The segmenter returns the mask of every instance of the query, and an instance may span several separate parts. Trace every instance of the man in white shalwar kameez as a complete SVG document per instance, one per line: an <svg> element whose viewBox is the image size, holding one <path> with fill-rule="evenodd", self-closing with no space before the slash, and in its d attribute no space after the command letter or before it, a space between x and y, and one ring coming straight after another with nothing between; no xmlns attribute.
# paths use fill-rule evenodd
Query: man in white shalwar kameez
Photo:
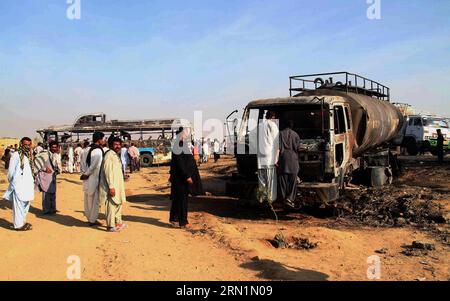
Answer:
<svg viewBox="0 0 450 301"><path fill-rule="evenodd" d="M68 170L67 171L71 174L72 174L74 170L75 158L74 149L71 145L68 149L68 161L67 166Z"/></svg>
<svg viewBox="0 0 450 301"><path fill-rule="evenodd" d="M100 176L100 198L102 203L105 203L105 210L107 225L107 230L110 232L119 232L127 227L122 221L122 207L126 200L124 179L122 169L122 163L120 158L121 146L121 139L118 137L110 137L108 142L110 149L105 153Z"/></svg>
<svg viewBox="0 0 450 301"><path fill-rule="evenodd" d="M19 149L12 154L8 171L8 175L9 187L3 197L5 199L12 202L13 214L13 219L14 229L20 231L27 231L32 229L31 224L27 223L26 219L30 206L31 201L34 199L34 177L32 163L32 153L31 148L32 142L30 138L25 137L21 140Z"/></svg>
<svg viewBox="0 0 450 301"><path fill-rule="evenodd" d="M75 171L78 173L80 173L81 169L81 154L83 150L82 145L80 144L78 144L74 151L75 157Z"/></svg>
<svg viewBox="0 0 450 301"><path fill-rule="evenodd" d="M93 135L93 144L83 152L83 158L86 161L82 163L83 171L81 178L84 182L83 184L84 196L84 214L88 220L89 226L101 225L98 219L99 212L101 204L99 198L99 183L100 171L103 158L103 151L102 147L104 143L104 134L100 132L95 132Z"/></svg>
<svg viewBox="0 0 450 301"><path fill-rule="evenodd" d="M266 114L266 119L261 121L259 126L258 143L258 153L257 157L258 169L258 180L259 184L258 195L258 199L261 203L266 201L270 203L274 202L277 198L277 178L276 165L278 161L279 153L279 129L276 120L275 113L269 110Z"/></svg>

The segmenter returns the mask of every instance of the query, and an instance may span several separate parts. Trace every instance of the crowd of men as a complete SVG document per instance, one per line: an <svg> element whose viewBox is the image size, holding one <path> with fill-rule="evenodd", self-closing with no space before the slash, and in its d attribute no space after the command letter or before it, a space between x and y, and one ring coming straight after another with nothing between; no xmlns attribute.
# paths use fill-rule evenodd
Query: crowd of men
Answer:
<svg viewBox="0 0 450 301"><path fill-rule="evenodd" d="M203 163L207 163L211 155L211 150L212 148L212 153L215 164L220 159L220 155L226 153L226 140L224 139L221 144L218 139L214 139L212 142L211 139L200 138L202 139L195 140L190 143L190 147L193 154L195 160L199 165Z"/></svg>
<svg viewBox="0 0 450 301"><path fill-rule="evenodd" d="M82 165L82 156L83 150L89 147L90 143L86 141L82 144L78 143L76 147L68 146L67 151L62 161L64 161L64 167L59 170L72 174L73 173L80 173ZM129 167L129 174L140 170L140 156L139 149L132 142L130 146L124 143L121 148L120 153L120 157L123 171L126 173ZM45 150L42 143L40 141L34 149L32 154L36 156Z"/></svg>
<svg viewBox="0 0 450 301"><path fill-rule="evenodd" d="M126 201L125 190L125 182L128 178L127 171L128 165L131 173L139 170L139 150L133 143L129 145L113 133L106 142L103 132L94 132L91 143L78 144L75 149L70 146L67 152L67 162L66 171L70 173L75 171L81 174L80 178L83 182L84 202L84 214L90 227L102 225L99 219L100 208L105 207L107 232L119 232L127 227L122 220L122 205ZM44 215L57 215L57 175L63 171L59 142L51 141L46 149L40 142L33 150L31 138L23 137L18 146L8 148L3 157L8 174L9 187L3 198L12 202L14 229L21 231L31 230L33 226L25 221L35 192L42 192L42 211ZM258 187L257 196L260 202L269 202L280 201L291 207L295 207L299 169L299 153L301 146L299 134L294 130L294 122L290 120L282 120L279 124L275 113L269 110L260 125L257 161L258 169ZM191 141L189 129L180 128L175 139L170 168L171 196L172 203L169 219L170 223L181 228L189 228L188 215L188 195L200 195L204 194L198 169L199 164L207 162L210 155L208 148L212 145L215 163L220 158L220 154L226 152L225 140L221 145L216 138L213 142L205 139ZM443 135L438 131L438 153L439 163L443 162Z"/></svg>
<svg viewBox="0 0 450 301"><path fill-rule="evenodd" d="M83 182L84 202L84 214L90 227L101 226L99 219L100 208L104 208L106 219L106 229L110 232L119 232L128 227L122 220L122 207L126 200L125 189L125 182L127 178L126 169L130 165L130 172L139 170L139 150L132 142L130 146L122 142L120 137L111 134L106 144L104 132L94 132L92 139L93 143L80 144L74 149L70 146L67 152L69 166L66 166L66 171L71 173L74 169L81 174L80 178ZM61 162L61 149L59 143L55 141L50 142L47 149L40 142L33 150L31 138L23 137L15 150L8 152L8 176L9 186L3 198L12 202L13 220L13 228L18 231L27 231L32 230L32 225L27 222L27 216L31 203L34 199L35 192L42 192L42 214L47 215L57 215L57 177L63 170ZM188 140L189 134L187 129L180 128L177 132L176 144L184 151L180 153L173 152L170 168L171 196L172 204L170 212L170 224L180 228L189 228L187 200L189 194L195 195L203 194L199 172L192 151L188 146Z"/></svg>
<svg viewBox="0 0 450 301"><path fill-rule="evenodd" d="M123 168L122 163L119 157L123 142L117 137L111 136L106 147L103 133L97 132L93 136L94 144L85 144L83 148L80 144L73 152L76 157L76 167L82 175L84 196L84 213L90 226L101 225L98 219L100 207L105 206L107 230L111 232L119 232L127 227L122 221L121 215L122 205L125 201L125 194ZM32 225L25 221L35 192L42 192L42 211L44 215L53 215L57 213L57 203L56 199L57 185L57 175L62 172L60 150L60 144L55 141L50 142L47 150L40 144L32 151L32 140L25 136L20 142L18 149L11 154L8 169L8 180L10 184L3 198L12 202L14 230L23 231L32 230ZM71 156L72 152L69 150L69 162L72 163Z"/></svg>

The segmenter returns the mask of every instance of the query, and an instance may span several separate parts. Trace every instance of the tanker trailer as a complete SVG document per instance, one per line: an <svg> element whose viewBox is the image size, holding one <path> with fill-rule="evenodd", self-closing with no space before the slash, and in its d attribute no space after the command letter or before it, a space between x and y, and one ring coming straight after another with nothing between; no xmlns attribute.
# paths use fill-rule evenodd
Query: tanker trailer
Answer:
<svg viewBox="0 0 450 301"><path fill-rule="evenodd" d="M294 122L294 130L300 135L302 147L299 152L300 168L298 186L300 194L298 198L302 203L309 202L328 203L337 200L349 182L355 179L375 187L391 183L393 178L393 158L389 150L389 142L396 137L404 122L402 114L389 100L389 88L366 78L346 72L337 73L317 74L291 77L290 97L257 100L249 103L244 112L238 136L236 155L238 171L228 189L235 196L246 199L255 199L257 183L258 126L268 110L275 112L281 129L289 119ZM334 77L339 77L343 80L335 81ZM333 76L324 80L322 76Z"/></svg>

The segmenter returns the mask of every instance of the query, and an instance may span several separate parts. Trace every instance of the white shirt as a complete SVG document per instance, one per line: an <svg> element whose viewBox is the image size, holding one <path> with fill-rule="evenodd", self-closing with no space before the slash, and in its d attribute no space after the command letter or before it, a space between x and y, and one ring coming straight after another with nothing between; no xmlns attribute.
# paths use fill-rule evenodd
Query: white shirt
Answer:
<svg viewBox="0 0 450 301"><path fill-rule="evenodd" d="M59 153L56 153L52 154L52 155L54 167L55 166L57 167L59 172L62 172L62 165L61 154Z"/></svg>
<svg viewBox="0 0 450 301"><path fill-rule="evenodd" d="M218 141L215 141L214 144L214 151L215 153L219 153L220 151L220 145Z"/></svg>
<svg viewBox="0 0 450 301"><path fill-rule="evenodd" d="M8 171L8 177L9 185L8 189L2 198L12 201L14 192L20 201L32 201L34 198L34 180L28 158L24 156L24 166L22 171L20 164L20 160L19 153L15 152L12 156L10 160L10 165Z"/></svg>
<svg viewBox="0 0 450 301"><path fill-rule="evenodd" d="M43 147L39 146L38 145L35 149L35 153L38 154L42 152L43 151L44 151Z"/></svg>
<svg viewBox="0 0 450 301"><path fill-rule="evenodd" d="M209 147L208 143L204 143L203 146L203 150L205 155L209 155Z"/></svg>
<svg viewBox="0 0 450 301"><path fill-rule="evenodd" d="M259 125L258 149L258 153L257 157L258 161L258 168L273 167L277 162L278 158L277 154L279 149L279 130L278 125L274 121L265 119Z"/></svg>
<svg viewBox="0 0 450 301"><path fill-rule="evenodd" d="M82 163L85 162L85 170L84 174L89 176L88 180L84 181L84 191L91 195L95 193L99 188L99 176L102 160L103 159L102 150L97 148L91 152L91 163L89 167L86 161L90 148L90 147L85 149L84 156L85 154L85 160L82 160Z"/></svg>
<svg viewBox="0 0 450 301"><path fill-rule="evenodd" d="M73 147L69 147L68 152L68 154L69 162L73 162L74 158L74 151Z"/></svg>
<svg viewBox="0 0 450 301"><path fill-rule="evenodd" d="M128 164L129 158L128 153L128 149L124 147L122 147L121 150L121 161L123 165Z"/></svg>
<svg viewBox="0 0 450 301"><path fill-rule="evenodd" d="M76 160L79 164L81 161L81 154L83 150L82 148L78 146L79 147L75 148L74 152L76 157Z"/></svg>

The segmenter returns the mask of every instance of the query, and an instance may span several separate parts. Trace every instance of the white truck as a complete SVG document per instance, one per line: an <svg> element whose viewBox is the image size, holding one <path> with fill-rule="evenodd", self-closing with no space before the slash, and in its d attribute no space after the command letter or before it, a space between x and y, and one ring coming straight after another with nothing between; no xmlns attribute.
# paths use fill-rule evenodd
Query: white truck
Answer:
<svg viewBox="0 0 450 301"><path fill-rule="evenodd" d="M445 139L444 142L444 150L450 150L449 144L450 132L448 121L445 118L428 115L412 115L407 117L407 121L402 130L401 141L401 145L406 148L407 153L412 156L429 151L433 154L436 154L437 138L437 130L440 129Z"/></svg>

